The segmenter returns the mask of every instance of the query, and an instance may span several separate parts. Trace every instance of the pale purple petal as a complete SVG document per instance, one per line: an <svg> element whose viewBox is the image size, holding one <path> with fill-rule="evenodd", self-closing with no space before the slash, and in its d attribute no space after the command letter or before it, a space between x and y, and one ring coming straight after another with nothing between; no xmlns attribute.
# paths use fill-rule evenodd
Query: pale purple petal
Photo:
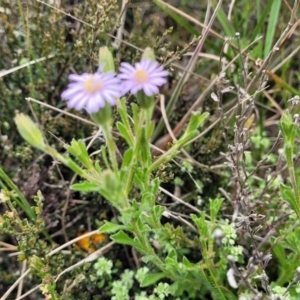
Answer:
<svg viewBox="0 0 300 300"><path fill-rule="evenodd" d="M154 94L159 92L158 87L155 85L151 84L147 84L145 85L144 85L143 89L146 95L149 96L153 95Z"/></svg>
<svg viewBox="0 0 300 300"><path fill-rule="evenodd" d="M168 81L164 78L153 78L151 81L151 83L157 86L160 86L166 83Z"/></svg>
<svg viewBox="0 0 300 300"><path fill-rule="evenodd" d="M111 105L115 105L116 104L115 97L112 96L108 94L106 94L106 101Z"/></svg>
<svg viewBox="0 0 300 300"><path fill-rule="evenodd" d="M158 62L154 61L153 63L150 59L145 59L147 60L143 60L141 63L143 67L143 69L148 71L150 74L151 70L151 66L153 65L155 70L158 66Z"/></svg>
<svg viewBox="0 0 300 300"><path fill-rule="evenodd" d="M74 109L79 110L83 108L88 99L88 97L84 94L80 94L75 97L74 97L68 101L68 107L72 108L76 108Z"/></svg>
<svg viewBox="0 0 300 300"><path fill-rule="evenodd" d="M131 65L128 63L121 63L121 65L120 70L125 71L125 70L130 71L135 71L135 68Z"/></svg>
<svg viewBox="0 0 300 300"><path fill-rule="evenodd" d="M163 70L161 71L156 71L154 74L154 72L150 75L157 77L164 77L168 76L168 72Z"/></svg>
<svg viewBox="0 0 300 300"><path fill-rule="evenodd" d="M133 77L132 74L124 73L122 73L118 75L119 78L124 80L128 80L130 78L128 77Z"/></svg>
<svg viewBox="0 0 300 300"><path fill-rule="evenodd" d="M134 86L133 86L130 91L131 91L132 94L136 94L138 91L142 89L142 87L138 85Z"/></svg>
<svg viewBox="0 0 300 300"><path fill-rule="evenodd" d="M135 63L135 68L136 70L139 69L143 69L141 70L145 69L144 64L142 62L139 62Z"/></svg>
<svg viewBox="0 0 300 300"><path fill-rule="evenodd" d="M86 105L85 109L90 113L96 113L99 109L100 108L101 108L98 103L98 105L97 105L91 101L89 101Z"/></svg>
<svg viewBox="0 0 300 300"><path fill-rule="evenodd" d="M68 100L70 98L71 98L82 91L82 88L71 88L73 89L69 89L63 92L61 95L62 98Z"/></svg>
<svg viewBox="0 0 300 300"><path fill-rule="evenodd" d="M90 101L91 105L93 103L95 103L95 107L97 104L97 107L101 107L101 108L105 106L105 102L106 102L103 94L101 93L96 93L95 97L94 95L94 100L96 101Z"/></svg>
<svg viewBox="0 0 300 300"><path fill-rule="evenodd" d="M156 62L154 62L149 66L148 71L150 73L151 73L160 69L162 69L162 67L159 67L158 62L154 61Z"/></svg>
<svg viewBox="0 0 300 300"><path fill-rule="evenodd" d="M123 94L129 92L134 85L131 84L127 82L124 82L122 85L122 92Z"/></svg>

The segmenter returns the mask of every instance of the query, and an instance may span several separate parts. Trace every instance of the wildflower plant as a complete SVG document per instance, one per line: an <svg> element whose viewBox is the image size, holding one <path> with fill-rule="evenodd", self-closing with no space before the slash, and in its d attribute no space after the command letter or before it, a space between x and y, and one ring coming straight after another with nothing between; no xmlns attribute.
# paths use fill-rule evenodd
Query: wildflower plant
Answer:
<svg viewBox="0 0 300 300"><path fill-rule="evenodd" d="M198 129L208 117L208 113L193 113L185 133L164 153L153 160L150 148L150 141L154 128L152 117L155 94L159 91L159 87L166 82L167 72L153 60L154 56L152 49L147 49L142 57L142 61L132 66L127 63L121 64L119 76L114 76L114 70L106 67L114 68L113 58L107 48L100 48L99 60L100 70L94 74L70 75L71 82L62 95L69 107L86 110L103 132L107 147L101 149L102 156L105 166L101 165L96 161L92 161L83 142L74 140L65 148L74 159L69 156L63 156L52 147L45 144L41 134L32 134L39 129L35 127L29 133L26 129L28 123L32 128L33 122L25 116L16 116L16 122L19 130L24 139L36 147L51 155L57 160L69 167L76 173L82 177L83 181L72 185L72 190L88 192L98 192L119 211L119 222L115 223L108 221L100 228L100 232L111 234L111 239L118 243L133 246L141 253L144 261L155 266L157 273L145 275L142 286L150 285L165 277L172 279L184 288L181 276L177 271L177 259L174 250L168 251L168 258L162 258L150 242L149 237L154 232L160 238L165 230L161 220L166 208L156 204L156 198L159 193L160 182L158 177L154 176L156 171L160 166L169 162L178 152L181 148L198 134ZM117 159L116 146L112 133L112 107L115 103L121 120L115 124L121 136L128 145L121 162ZM137 99L138 105L132 102L132 120L127 110L126 98L119 99L120 95L125 94L130 91ZM124 284L119 286L116 282L113 290L115 294L126 293ZM130 196L133 190L139 190L140 198L134 198ZM185 268L191 267L186 260L182 272L186 273ZM174 293L178 288L173 288Z"/></svg>
<svg viewBox="0 0 300 300"><path fill-rule="evenodd" d="M3 46L6 59L2 59L1 84L3 94L1 139L0 147L5 157L21 156L23 161L29 160L21 151L10 151L14 146L8 133L2 134L10 125L10 112L23 110L24 94L30 94L31 101L38 97L45 101L58 99L63 86L60 104L89 115L102 138L95 138L86 146L86 140L69 140L74 132L84 138L90 127L77 133L74 128L60 131L59 124L69 124L66 118L56 118L44 107L32 106L42 124L48 124L44 132L68 132L64 152L55 149L52 142L27 115L17 114L15 121L21 136L37 149L30 149L30 159L41 151L53 157L54 161L66 166L75 174L71 189L88 198L96 196L97 208L103 204L113 208L114 218L103 221L92 219L101 228L86 238L89 242L96 233L111 240L101 250L96 247L73 248L70 261L62 251L57 257L52 255L68 245L79 244L77 240L69 241L53 250L53 241L42 221L42 194L38 192L33 208L0 167L0 201L6 211L0 218L0 233L15 238L20 261L30 267L0 299L6 299L19 282L17 294L21 294L23 277L30 272L39 279L40 289L46 299L79 299L110 297L114 299L222 299L299 299L299 270L300 240L299 95L297 80L290 79L300 75L292 67L296 63L297 43L285 43L292 37L297 40L296 18L300 2L295 0L293 7L286 1L257 1L256 22L248 22L252 1L232 1L230 9L220 0L208 5L201 37L185 40L182 48L169 44L177 36L184 37L181 30L189 30L188 36L197 34L199 22L190 15L188 21L164 1L153 0L152 11L155 4L181 26L175 26L175 35L171 37L172 28L160 30L162 22L154 22L148 11L135 9L133 5L117 0L95 1L88 0L70 7L72 12L64 16L62 7L28 0L29 15L18 2L20 17L9 1L4 0L1 7L4 12L2 20L4 33ZM107 249L116 243L122 246L116 251L132 250L133 258L129 263L118 257L118 267L114 260L105 259ZM132 44L142 48L146 43L152 45L160 59L156 60L152 49L146 48L141 57L129 48ZM225 43L220 54L220 40L216 44L206 40L209 33ZM97 55L100 45L112 43L117 57L116 61L107 47L100 47L98 61ZM4 77L10 67L22 67L23 71ZM279 8L284 5L291 19L286 23ZM207 110L212 114L209 126L199 133L208 116ZM193 8L203 10L203 4L185 6L187 12ZM163 183L175 185L173 194L163 187ZM160 93L167 84L171 87L164 98ZM217 16L220 34L212 29ZM91 147L97 147L95 141L103 144L90 155ZM67 281L59 278L74 269ZM30 220L19 218L19 211L23 211ZM72 70L66 85L65 70ZM161 104L161 118L157 120L158 104ZM240 26L242 35L231 31ZM127 9L130 13L130 22L125 21ZM268 78L272 78L272 90L268 86ZM89 255L77 263L78 256ZM49 159L44 154L41 166ZM47 30L49 19L54 28ZM121 43L126 34L129 43ZM281 67L280 78L274 73ZM283 112L282 105L290 106ZM276 123L280 117L278 133ZM141 25L145 33L141 37Z"/></svg>
<svg viewBox="0 0 300 300"><path fill-rule="evenodd" d="M243 247L237 244L238 228L249 230L250 237L253 232L249 229L256 214L241 217L237 216L238 223L218 222L217 217L224 199L220 198L211 199L209 203L209 219L203 211L191 215L192 224L188 223L197 237L195 242L179 228L173 228L169 223L163 224L162 219L169 216L165 208L156 202L161 184L158 169L170 162L186 144L190 142L199 132L200 127L208 117L208 113L193 113L183 135L173 142L167 151L154 158L150 148L150 142L155 128L152 119L155 95L162 84L166 83L168 72L158 65L151 49L147 49L142 57L141 61L133 66L125 62L121 64L119 75L115 73L113 57L107 48L101 48L99 53L99 69L95 74L70 75L71 82L62 95L70 108L85 110L103 133L107 145L101 148L102 163L89 157L87 147L82 141L73 139L69 145L64 145L69 155L62 155L54 148L46 144L42 134L30 118L21 114L16 116L15 120L20 133L25 140L67 166L82 178L81 182L72 184L71 189L82 192L97 192L109 202L118 212L117 222L106 221L98 230L104 234L110 234L110 238L117 243L134 247L140 254L142 260L150 267L138 275L141 287L152 285L166 278L171 279L172 285L160 282L154 290L153 299L164 299L170 296L179 297L186 293L193 298L198 292L211 293L215 299L226 299L234 296L231 291L223 291L220 284L227 278L228 285L233 289L237 289L241 286L237 279L243 276L235 264L243 261ZM129 299L129 293L134 283L134 272L126 270L120 278L111 284L111 299ZM265 272L258 273L256 264L265 265L273 256L257 251L249 260L248 276L254 283L257 278L266 279ZM94 266L96 275L102 277L97 287L103 287L112 274L112 265L106 259L99 259ZM199 263L190 262L188 258L180 252L178 247L183 240L187 245L200 246L202 259L199 267ZM112 110L115 105L120 118L115 124L119 135L128 146L120 159L112 132L114 123ZM288 115L284 115L281 127L287 145L292 144L297 131ZM295 213L299 216L297 193L293 197L289 186L281 185L282 193L287 196ZM293 170L291 145L285 149L289 170ZM136 98L137 104L131 102L131 113L124 97L129 91ZM295 129L291 139L288 135L291 125ZM239 153L241 145L239 149L230 148L233 153ZM293 243L292 234L286 242ZM188 164L183 164L184 168L191 170ZM235 161L227 157L233 166ZM294 181L295 188L299 181ZM152 243L152 237L156 243Z"/></svg>

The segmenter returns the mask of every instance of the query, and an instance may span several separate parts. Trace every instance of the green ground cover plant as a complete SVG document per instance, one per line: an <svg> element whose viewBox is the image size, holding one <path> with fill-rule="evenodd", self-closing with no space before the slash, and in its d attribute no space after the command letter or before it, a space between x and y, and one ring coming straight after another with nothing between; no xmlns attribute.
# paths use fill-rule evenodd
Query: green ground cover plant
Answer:
<svg viewBox="0 0 300 300"><path fill-rule="evenodd" d="M299 1L270 0L216 1L121 1L113 0L57 1L30 0L26 2L0 0L0 25L1 45L0 90L1 94L0 127L0 299L113 299L117 300L170 299L300 299L300 249L299 110Z"/></svg>

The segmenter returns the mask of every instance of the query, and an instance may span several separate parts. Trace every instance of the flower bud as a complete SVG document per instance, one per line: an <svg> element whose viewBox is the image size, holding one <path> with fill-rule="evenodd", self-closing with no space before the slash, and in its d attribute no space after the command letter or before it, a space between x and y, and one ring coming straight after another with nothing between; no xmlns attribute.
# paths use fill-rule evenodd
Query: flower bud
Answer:
<svg viewBox="0 0 300 300"><path fill-rule="evenodd" d="M21 113L22 114L17 114L15 118L14 119L17 126L17 128L20 134L28 143L37 148L43 150L46 146L44 142L42 133L41 132L36 125L31 119L30 117L26 115Z"/></svg>
<svg viewBox="0 0 300 300"><path fill-rule="evenodd" d="M100 47L99 52L99 67L103 73L107 73L107 72L111 71L115 72L115 69L113 56L111 52L108 48L109 47L103 46L105 47ZM102 66L103 64L103 68Z"/></svg>
<svg viewBox="0 0 300 300"><path fill-rule="evenodd" d="M151 47L146 47L142 56L142 60L149 59L153 62L156 60L155 57L155 55L153 49L149 48Z"/></svg>

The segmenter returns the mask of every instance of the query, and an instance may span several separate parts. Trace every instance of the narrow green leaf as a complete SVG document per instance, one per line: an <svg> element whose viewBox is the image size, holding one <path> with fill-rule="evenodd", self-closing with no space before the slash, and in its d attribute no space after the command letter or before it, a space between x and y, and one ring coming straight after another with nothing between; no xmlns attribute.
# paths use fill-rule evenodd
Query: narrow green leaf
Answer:
<svg viewBox="0 0 300 300"><path fill-rule="evenodd" d="M120 122L116 122L118 123L116 124L119 131L122 136L126 141L129 146L132 147L133 147L134 143L131 136L130 132L128 132L128 131L124 124Z"/></svg>
<svg viewBox="0 0 300 300"><path fill-rule="evenodd" d="M124 124L129 127L128 112L127 114L126 98L124 97L122 98L121 98L117 109L121 117L121 119Z"/></svg>
<svg viewBox="0 0 300 300"><path fill-rule="evenodd" d="M265 59L268 55L271 49L273 44L274 38L275 29L277 28L278 19L282 0L277 0L273 2L270 13L269 19L266 36L265 42L264 53L264 57Z"/></svg>
<svg viewBox="0 0 300 300"><path fill-rule="evenodd" d="M7 186L8 187L16 193L17 197L13 197L18 205L27 215L31 220L35 220L36 219L36 215L32 208L25 197L24 197L22 193L9 177L1 167L0 168L0 180L1 178L4 182L3 184L1 180L0 181L0 185L4 190L6 187Z"/></svg>
<svg viewBox="0 0 300 300"><path fill-rule="evenodd" d="M223 199L221 198L217 198L215 199L210 199L210 210L211 222L214 223L215 223L216 219L217 219L217 215L222 205L223 201Z"/></svg>
<svg viewBox="0 0 300 300"><path fill-rule="evenodd" d="M100 227L99 231L102 233L112 233L125 228L123 227L125 226L117 224L107 221L105 221L105 224Z"/></svg>
<svg viewBox="0 0 300 300"><path fill-rule="evenodd" d="M230 23L227 17L222 8L221 7L218 11L217 16L218 21L220 22L223 29L225 33L228 37L233 37L235 35L235 31L236 31L233 27L231 21Z"/></svg>
<svg viewBox="0 0 300 300"><path fill-rule="evenodd" d="M274 238L272 243L273 247L273 251L275 255L279 261L280 262L280 266L284 269L287 264L287 261L285 252L283 246L279 244L276 244L276 239Z"/></svg>
<svg viewBox="0 0 300 300"><path fill-rule="evenodd" d="M163 273L156 273L154 274L149 274L145 275L145 276L141 284L141 287L146 287L156 283L159 280L167 276Z"/></svg>
<svg viewBox="0 0 300 300"><path fill-rule="evenodd" d="M280 190L284 200L288 202L297 215L298 216L300 216L300 205L296 200L295 195L291 187L287 186L283 184L280 185Z"/></svg>
<svg viewBox="0 0 300 300"><path fill-rule="evenodd" d="M185 267L191 269L189 268L193 268L196 266L190 262L185 256L183 256L183 260L182 261Z"/></svg>
<svg viewBox="0 0 300 300"><path fill-rule="evenodd" d="M100 174L102 170L101 171L101 167L99 161L97 161L99 160L95 161L95 170Z"/></svg>
<svg viewBox="0 0 300 300"><path fill-rule="evenodd" d="M140 244L136 241L135 241L131 238L122 230L117 233L111 236L111 239L120 244L128 245L133 246L137 248L140 248Z"/></svg>
<svg viewBox="0 0 300 300"><path fill-rule="evenodd" d="M250 43L254 41L255 38L262 34L263 23L266 21L267 16L270 11L271 8L274 1L275 0L270 0L267 5L264 9L262 14L259 19L258 22L255 27L252 34L250 39Z"/></svg>
<svg viewBox="0 0 300 300"><path fill-rule="evenodd" d="M100 187L97 184L86 181L79 183L77 183L70 186L71 190L83 192L95 192L99 191Z"/></svg>
<svg viewBox="0 0 300 300"><path fill-rule="evenodd" d="M130 166L131 162L132 162L133 154L133 150L134 149L130 148L128 149L127 149L123 156L122 168L124 168Z"/></svg>
<svg viewBox="0 0 300 300"><path fill-rule="evenodd" d="M193 112L192 114L187 128L186 131L188 133L194 130L197 130L204 122L209 116L209 113L207 112L201 114L198 112Z"/></svg>

